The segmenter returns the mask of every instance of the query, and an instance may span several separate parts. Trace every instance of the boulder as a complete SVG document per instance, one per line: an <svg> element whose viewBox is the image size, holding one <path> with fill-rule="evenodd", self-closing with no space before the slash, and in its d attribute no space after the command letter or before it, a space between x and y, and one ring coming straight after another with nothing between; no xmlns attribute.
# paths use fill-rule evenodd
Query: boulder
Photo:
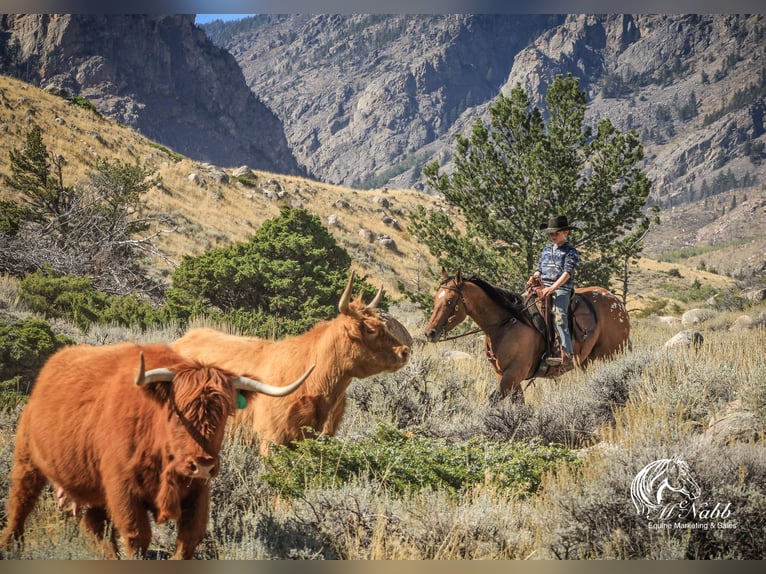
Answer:
<svg viewBox="0 0 766 574"><path fill-rule="evenodd" d="M709 319L715 315L715 312L709 309L695 308L687 311L682 315L681 320L682 325L686 327L697 325Z"/></svg>
<svg viewBox="0 0 766 574"><path fill-rule="evenodd" d="M754 414L742 408L741 400L735 400L728 404L722 414L711 417L707 428L701 436L701 443L708 445L716 445L723 446L735 441L742 442L754 441L759 439L760 433Z"/></svg>
<svg viewBox="0 0 766 574"><path fill-rule="evenodd" d="M360 238L368 243L373 243L375 240L375 236L373 232L369 230L364 228L360 228L358 234Z"/></svg>
<svg viewBox="0 0 766 574"><path fill-rule="evenodd" d="M766 288L760 288L747 291L743 294L745 298L749 301L754 303L758 303L766 300Z"/></svg>
<svg viewBox="0 0 766 574"><path fill-rule="evenodd" d="M398 247L393 239L386 235L383 235L378 238L378 243L385 248L393 251L397 251Z"/></svg>
<svg viewBox="0 0 766 574"><path fill-rule="evenodd" d="M755 320L751 317L747 315L742 315L737 318L729 329L731 331L735 331L746 330L754 328L756 324Z"/></svg>
<svg viewBox="0 0 766 574"><path fill-rule="evenodd" d="M670 348L680 346L692 347L697 348L704 342L704 336L698 331L690 329L691 330L685 330L678 333L672 337L665 343L664 348Z"/></svg>
<svg viewBox="0 0 766 574"><path fill-rule="evenodd" d="M252 176L252 171L246 164L237 168L232 172L232 176L236 178L243 177L248 177Z"/></svg>
<svg viewBox="0 0 766 574"><path fill-rule="evenodd" d="M452 350L447 350L442 355L444 359L452 361L463 361L470 360L474 358L474 356L468 353L462 351Z"/></svg>

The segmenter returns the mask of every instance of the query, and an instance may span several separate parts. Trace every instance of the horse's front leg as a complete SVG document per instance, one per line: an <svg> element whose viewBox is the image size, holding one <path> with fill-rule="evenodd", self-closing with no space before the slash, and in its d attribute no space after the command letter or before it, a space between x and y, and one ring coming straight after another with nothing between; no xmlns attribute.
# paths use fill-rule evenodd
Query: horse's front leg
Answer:
<svg viewBox="0 0 766 574"><path fill-rule="evenodd" d="M515 369L509 368L504 371L498 377L498 388L493 391L489 398L490 404L495 405L505 398L510 396L512 402L522 404L525 402L521 383L524 377L518 373Z"/></svg>

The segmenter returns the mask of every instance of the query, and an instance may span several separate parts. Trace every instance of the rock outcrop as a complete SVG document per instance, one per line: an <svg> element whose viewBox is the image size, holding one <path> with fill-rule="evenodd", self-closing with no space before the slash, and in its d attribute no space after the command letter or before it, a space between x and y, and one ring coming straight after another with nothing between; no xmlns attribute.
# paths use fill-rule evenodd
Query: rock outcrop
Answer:
<svg viewBox="0 0 766 574"><path fill-rule="evenodd" d="M259 169L295 175L306 175L288 147L281 121L250 90L236 61L228 52L213 45L202 30L194 24L194 15L30 14L0 14L0 31L7 41L0 47L0 71L57 93L87 98L99 112L135 129L155 141L191 158L224 167L246 164Z"/></svg>

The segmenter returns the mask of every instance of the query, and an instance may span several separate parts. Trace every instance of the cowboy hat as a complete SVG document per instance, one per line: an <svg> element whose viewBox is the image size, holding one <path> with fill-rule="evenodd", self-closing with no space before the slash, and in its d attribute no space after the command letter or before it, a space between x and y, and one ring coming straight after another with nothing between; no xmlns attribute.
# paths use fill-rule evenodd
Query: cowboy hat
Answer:
<svg viewBox="0 0 766 574"><path fill-rule="evenodd" d="M547 224L540 225L540 229L546 232L552 232L576 229L575 225L569 225L567 217L564 215L556 215L550 217Z"/></svg>

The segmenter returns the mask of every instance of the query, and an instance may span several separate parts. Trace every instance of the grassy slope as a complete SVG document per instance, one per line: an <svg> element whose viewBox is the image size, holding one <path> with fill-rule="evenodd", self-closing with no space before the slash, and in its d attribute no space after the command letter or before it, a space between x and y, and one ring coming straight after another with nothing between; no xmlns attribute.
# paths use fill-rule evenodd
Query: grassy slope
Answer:
<svg viewBox="0 0 766 574"><path fill-rule="evenodd" d="M85 179L89 167L97 157L107 157L129 162L138 160L156 170L162 179L162 186L149 191L145 198L149 210L178 215L181 223L177 229L161 236L159 247L171 262L178 263L184 254L196 255L208 249L245 239L266 219L275 216L282 204L301 206L318 215L340 244L350 252L358 269L384 284L389 294L396 296L396 284L401 279L409 289L430 292L435 286L434 261L429 252L406 230L408 213L418 204L431 208L447 208L438 198L411 190L354 190L305 179L255 171L249 178L255 185L246 185L231 176L237 166L221 168L183 158L121 125L15 79L0 76L0 124L3 130L0 140L0 173L9 173L9 150L23 146L25 136L33 122L41 126L48 151L66 157L65 184L75 185ZM685 304L673 298L673 294L688 287L697 279L718 289L730 287L733 282L724 276L694 270L700 262L692 260L687 267L683 261L667 265L645 258L632 268L629 309L641 309L664 297L679 310ZM397 250L390 250L359 235L361 229L369 230L374 238L384 234L395 240ZM159 259L155 263L156 274L167 275L173 266ZM265 199L263 189L287 192L282 200ZM397 220L401 227L397 230L382 221L385 216ZM681 277L670 277L666 272L674 267L680 270ZM215 174L222 171L228 175L228 182L220 182ZM337 225L329 225L329 217L337 216ZM198 174L199 184L190 180L190 174Z"/></svg>

